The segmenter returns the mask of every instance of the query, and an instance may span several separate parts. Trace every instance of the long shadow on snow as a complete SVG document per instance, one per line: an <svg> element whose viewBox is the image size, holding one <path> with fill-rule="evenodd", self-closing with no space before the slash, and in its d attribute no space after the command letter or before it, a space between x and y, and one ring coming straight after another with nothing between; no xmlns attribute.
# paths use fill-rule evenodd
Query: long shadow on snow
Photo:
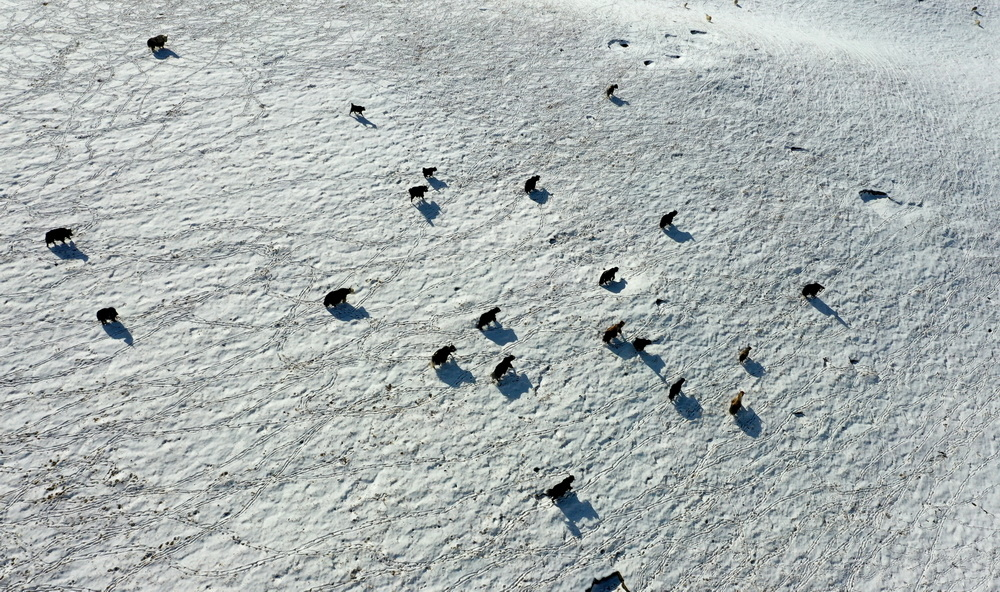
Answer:
<svg viewBox="0 0 1000 592"><path fill-rule="evenodd" d="M358 122L362 124L367 127L377 128L377 125L372 122L362 115L356 114L351 116Z"/></svg>
<svg viewBox="0 0 1000 592"><path fill-rule="evenodd" d="M499 391L510 400L515 400L519 398L530 391L533 385L527 375L521 374L513 374L505 377L496 385Z"/></svg>
<svg viewBox="0 0 1000 592"><path fill-rule="evenodd" d="M168 48L162 48L152 53L154 57L159 60L163 60L171 57L180 59L180 56L170 49Z"/></svg>
<svg viewBox="0 0 1000 592"><path fill-rule="evenodd" d="M328 312L335 318L341 321L359 320L365 318L369 318L369 313L363 308L365 307L356 308L349 303L345 302L336 306L327 308Z"/></svg>
<svg viewBox="0 0 1000 592"><path fill-rule="evenodd" d="M430 187L437 191L448 187L447 183L443 181L437 179L433 177L430 177L426 179Z"/></svg>
<svg viewBox="0 0 1000 592"><path fill-rule="evenodd" d="M433 220L440 215L441 209L439 205L432 201L431 202L421 201L413 205L425 218L428 223L433 226Z"/></svg>
<svg viewBox="0 0 1000 592"><path fill-rule="evenodd" d="M740 408L735 417L736 423L745 434L753 438L759 437L762 430L762 423L759 417L751 407L744 406Z"/></svg>
<svg viewBox="0 0 1000 592"><path fill-rule="evenodd" d="M617 106L618 106L620 107L631 104L627 101L619 98L620 97L615 96L611 96L610 98L609 96L610 101Z"/></svg>
<svg viewBox="0 0 1000 592"><path fill-rule="evenodd" d="M674 225L669 225L663 229L664 234L665 234L676 242L681 243L694 240L692 235L690 233L677 229Z"/></svg>
<svg viewBox="0 0 1000 592"><path fill-rule="evenodd" d="M568 528L574 537L580 538L582 535L577 523L585 519L593 519L598 520L601 518L589 502L584 502L580 501L575 492L570 492L553 503L562 511L566 519Z"/></svg>
<svg viewBox="0 0 1000 592"><path fill-rule="evenodd" d="M458 388L465 383L474 384L476 381L474 375L470 372L459 367L456 363L452 362L436 368L435 371L439 379L446 384L454 388Z"/></svg>
<svg viewBox="0 0 1000 592"><path fill-rule="evenodd" d="M529 198L541 205L545 204L550 199L551 195L549 191L543 188L541 189L537 189L533 191L528 194Z"/></svg>
<svg viewBox="0 0 1000 592"><path fill-rule="evenodd" d="M638 355L643 362L661 379L661 381L665 380L662 375L662 371L665 366L665 363L659 355L652 355L645 352L638 352Z"/></svg>
<svg viewBox="0 0 1000 592"><path fill-rule="evenodd" d="M702 407L698 401L692 397L689 397L681 391L676 397L673 402L676 410L683 418L689 421L694 421L700 419L702 412Z"/></svg>
<svg viewBox="0 0 1000 592"><path fill-rule="evenodd" d="M605 284L601 287L613 293L619 293L623 291L627 285L627 281L624 279L620 279L615 281Z"/></svg>
<svg viewBox="0 0 1000 592"><path fill-rule="evenodd" d="M607 344L607 348L612 352L624 360L629 360L635 358L639 353L629 342L614 340Z"/></svg>
<svg viewBox="0 0 1000 592"><path fill-rule="evenodd" d="M766 374L766 371L762 365L754 360L748 358L743 364L744 369L752 376L759 378Z"/></svg>
<svg viewBox="0 0 1000 592"><path fill-rule="evenodd" d="M50 246L49 248L51 252L61 259L65 260L78 259L85 262L89 260L88 256L78 249L74 243L70 240L69 244L63 244Z"/></svg>
<svg viewBox="0 0 1000 592"><path fill-rule="evenodd" d="M818 297L809 298L808 300L811 305L824 315L833 317L845 327L849 327L850 325L840 317L838 313L830 308L829 306Z"/></svg>
<svg viewBox="0 0 1000 592"><path fill-rule="evenodd" d="M492 329L488 328L482 331L483 335L498 345L502 346L517 340L517 334L511 329L499 326Z"/></svg>
<svg viewBox="0 0 1000 592"><path fill-rule="evenodd" d="M117 321L112 323L102 325L102 327L109 336L115 339L123 340L126 345L132 345L134 341L132 335L124 325Z"/></svg>

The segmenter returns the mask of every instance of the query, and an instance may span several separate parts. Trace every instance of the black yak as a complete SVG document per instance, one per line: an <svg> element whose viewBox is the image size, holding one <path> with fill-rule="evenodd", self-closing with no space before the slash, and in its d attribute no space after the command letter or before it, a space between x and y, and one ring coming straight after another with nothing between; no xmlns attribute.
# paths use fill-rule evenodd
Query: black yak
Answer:
<svg viewBox="0 0 1000 592"><path fill-rule="evenodd" d="M431 366L438 367L446 363L448 358L457 349L452 344L438 349L432 356L431 361Z"/></svg>
<svg viewBox="0 0 1000 592"><path fill-rule="evenodd" d="M324 306L328 308L337 306L346 302L347 295L355 293L353 288L340 288L327 294L324 300Z"/></svg>
<svg viewBox="0 0 1000 592"><path fill-rule="evenodd" d="M422 169L422 173L425 178L429 178L434 177L436 172L437 168L433 167L425 167Z"/></svg>
<svg viewBox="0 0 1000 592"><path fill-rule="evenodd" d="M417 186L409 188L409 194L411 202L416 198L423 199L425 194L430 188L427 186Z"/></svg>
<svg viewBox="0 0 1000 592"><path fill-rule="evenodd" d="M619 88L617 84L611 84L606 90L606 97L609 99L614 95L615 91Z"/></svg>
<svg viewBox="0 0 1000 592"><path fill-rule="evenodd" d="M653 341L648 339L642 338L637 338L632 341L633 346L638 352L643 352L647 346L653 343Z"/></svg>
<svg viewBox="0 0 1000 592"><path fill-rule="evenodd" d="M98 310L96 314L98 320L104 325L111 323L117 322L118 318L118 314L115 308L111 307L107 307Z"/></svg>
<svg viewBox="0 0 1000 592"><path fill-rule="evenodd" d="M502 379L504 375L512 369L512 361L516 359L514 355L507 355L494 369L491 375L492 380L497 383Z"/></svg>
<svg viewBox="0 0 1000 592"><path fill-rule="evenodd" d="M72 230L65 228L57 228L46 232L45 237L46 245L52 244L54 245L57 241L66 244L67 240L71 239L72 235Z"/></svg>
<svg viewBox="0 0 1000 592"><path fill-rule="evenodd" d="M496 314L502 310L498 307L495 307L490 310L484 313L480 316L479 320L476 325L477 329L482 330L487 326L491 324L496 322Z"/></svg>
<svg viewBox="0 0 1000 592"><path fill-rule="evenodd" d="M801 294L806 298L815 298L819 293L825 289L821 284L817 283L810 283L803 287Z"/></svg>
<svg viewBox="0 0 1000 592"><path fill-rule="evenodd" d="M163 49L169 38L165 35L158 35L147 40L147 46L150 50L154 52L160 49Z"/></svg>
<svg viewBox="0 0 1000 592"><path fill-rule="evenodd" d="M619 269L618 267L612 267L602 273L599 279L599 286L603 286L610 283L614 280L615 276Z"/></svg>
<svg viewBox="0 0 1000 592"><path fill-rule="evenodd" d="M365 111L365 107L351 103L349 114L351 115L355 115L363 117L363 112Z"/></svg>
<svg viewBox="0 0 1000 592"><path fill-rule="evenodd" d="M536 183L540 180L540 176L536 175L531 177L525 182L524 189L526 193L530 194L536 191Z"/></svg>
<svg viewBox="0 0 1000 592"><path fill-rule="evenodd" d="M661 218L659 226L662 229L672 225L674 217L679 213L675 210L666 214Z"/></svg>
<svg viewBox="0 0 1000 592"><path fill-rule="evenodd" d="M554 500L561 498L569 493L572 488L572 483L576 478L571 475L550 489L545 492L546 496Z"/></svg>

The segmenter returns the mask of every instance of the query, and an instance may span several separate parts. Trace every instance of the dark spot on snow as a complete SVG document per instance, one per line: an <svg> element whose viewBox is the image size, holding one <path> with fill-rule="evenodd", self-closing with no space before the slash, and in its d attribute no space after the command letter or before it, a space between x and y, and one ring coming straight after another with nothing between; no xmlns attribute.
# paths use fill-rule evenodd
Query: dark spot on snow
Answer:
<svg viewBox="0 0 1000 592"><path fill-rule="evenodd" d="M707 34L707 32L706 31L698 30L690 30L690 33L693 35Z"/></svg>
<svg viewBox="0 0 1000 592"><path fill-rule="evenodd" d="M804 416L804 412L799 411L795 411L794 413L793 411L793 415L797 417L802 417Z"/></svg>
<svg viewBox="0 0 1000 592"><path fill-rule="evenodd" d="M455 286L454 291L459 291L460 289L460 287L456 287Z"/></svg>
<svg viewBox="0 0 1000 592"><path fill-rule="evenodd" d="M850 358L849 361L852 364L856 364L860 361L857 359Z"/></svg>
<svg viewBox="0 0 1000 592"><path fill-rule="evenodd" d="M536 467L532 469L536 472L540 471L540 468Z"/></svg>
<svg viewBox="0 0 1000 592"><path fill-rule="evenodd" d="M649 66L653 64L653 61L651 60L646 60L642 63L644 63L644 65Z"/></svg>

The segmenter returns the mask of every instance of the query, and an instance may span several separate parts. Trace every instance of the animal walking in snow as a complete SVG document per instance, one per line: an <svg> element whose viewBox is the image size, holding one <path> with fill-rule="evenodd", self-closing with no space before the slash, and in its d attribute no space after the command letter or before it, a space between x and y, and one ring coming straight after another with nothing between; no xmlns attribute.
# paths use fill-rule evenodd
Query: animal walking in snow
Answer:
<svg viewBox="0 0 1000 592"><path fill-rule="evenodd" d="M328 308L337 306L346 302L347 294L354 294L354 288L342 288L334 290L327 294L324 300L324 306Z"/></svg>
<svg viewBox="0 0 1000 592"><path fill-rule="evenodd" d="M606 98L610 99L614 95L615 91L619 88L617 84L611 84L606 90Z"/></svg>
<svg viewBox="0 0 1000 592"><path fill-rule="evenodd" d="M65 228L57 228L46 232L45 237L46 246L51 244L54 245L57 241L66 244L67 240L71 239L72 235L72 230Z"/></svg>
<svg viewBox="0 0 1000 592"><path fill-rule="evenodd" d="M363 116L363 112L365 111L365 107L351 103L349 114L352 115Z"/></svg>
<svg viewBox="0 0 1000 592"><path fill-rule="evenodd" d="M621 335L623 327L625 323L624 319L606 329L603 335L602 340L605 344L609 344L614 338L622 336Z"/></svg>
<svg viewBox="0 0 1000 592"><path fill-rule="evenodd" d="M647 346L653 343L653 341L648 339L639 337L633 340L632 343L633 347L639 352L643 352Z"/></svg>
<svg viewBox="0 0 1000 592"><path fill-rule="evenodd" d="M732 415L736 415L742 408L742 399L744 395L744 391L739 391L738 393L731 401L729 409L729 413Z"/></svg>
<svg viewBox="0 0 1000 592"><path fill-rule="evenodd" d="M803 297L809 299L817 297L819 293L825 289L825 287L818 283L810 283L803 287L801 293Z"/></svg>
<svg viewBox="0 0 1000 592"><path fill-rule="evenodd" d="M536 187L537 183L540 179L540 176L536 175L531 177L525 182L524 189L526 193L530 194L536 191Z"/></svg>
<svg viewBox="0 0 1000 592"><path fill-rule="evenodd" d="M752 348L752 347L748 346L738 351L738 363L742 364L749 358L749 354Z"/></svg>
<svg viewBox="0 0 1000 592"><path fill-rule="evenodd" d="M612 282L615 278L615 276L619 269L618 267L612 267L602 273L599 279L599 286L603 286Z"/></svg>
<svg viewBox="0 0 1000 592"><path fill-rule="evenodd" d="M514 355L507 355L494 369L491 375L493 382L499 383L504 376L512 369L512 361L516 359Z"/></svg>
<svg viewBox="0 0 1000 592"><path fill-rule="evenodd" d="M416 186L410 188L409 191L410 201L412 202L414 198L424 199L425 193L429 190L429 186Z"/></svg>
<svg viewBox="0 0 1000 592"><path fill-rule="evenodd" d="M686 380L682 377L675 382L670 386L668 397L672 402L680 392L685 381Z"/></svg>
<svg viewBox="0 0 1000 592"><path fill-rule="evenodd" d="M662 229L672 225L674 217L679 213L675 210L666 214L661 218L659 226Z"/></svg>
<svg viewBox="0 0 1000 592"><path fill-rule="evenodd" d="M433 167L425 167L422 169L422 173L425 178L429 178L434 177L436 172L437 168Z"/></svg>
<svg viewBox="0 0 1000 592"><path fill-rule="evenodd" d="M446 363L450 355L456 351L456 347L452 345L448 345L439 349L432 355L431 364L434 368L441 366Z"/></svg>
<svg viewBox="0 0 1000 592"><path fill-rule="evenodd" d="M481 330L497 321L496 316L501 310L499 307L495 307L481 315L476 325L477 329Z"/></svg>
<svg viewBox="0 0 1000 592"><path fill-rule="evenodd" d="M168 40L168 36L164 35L158 35L147 40L147 46L152 52L156 52L158 50L163 49Z"/></svg>
<svg viewBox="0 0 1000 592"><path fill-rule="evenodd" d="M115 308L111 307L107 307L98 310L96 314L98 320L104 325L117 322L118 318L118 314Z"/></svg>
<svg viewBox="0 0 1000 592"><path fill-rule="evenodd" d="M561 498L568 494L572 488L572 483L576 478L571 475L545 492L546 496L554 500Z"/></svg>

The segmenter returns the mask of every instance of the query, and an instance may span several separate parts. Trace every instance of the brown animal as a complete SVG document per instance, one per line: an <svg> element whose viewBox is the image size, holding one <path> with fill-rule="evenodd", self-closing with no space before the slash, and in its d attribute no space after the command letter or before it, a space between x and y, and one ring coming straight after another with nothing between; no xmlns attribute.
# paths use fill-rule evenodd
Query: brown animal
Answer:
<svg viewBox="0 0 1000 592"><path fill-rule="evenodd" d="M730 415L735 415L739 412L742 407L742 399L744 395L744 391L739 391L737 395L732 399L730 404L729 411Z"/></svg>
<svg viewBox="0 0 1000 592"><path fill-rule="evenodd" d="M618 321L618 323L607 328L603 334L602 341L606 344L610 343L615 337L621 336L622 331L625 321Z"/></svg>
<svg viewBox="0 0 1000 592"><path fill-rule="evenodd" d="M749 354L752 348L753 347L747 346L739 351L738 356L738 363L742 364L749 358Z"/></svg>

